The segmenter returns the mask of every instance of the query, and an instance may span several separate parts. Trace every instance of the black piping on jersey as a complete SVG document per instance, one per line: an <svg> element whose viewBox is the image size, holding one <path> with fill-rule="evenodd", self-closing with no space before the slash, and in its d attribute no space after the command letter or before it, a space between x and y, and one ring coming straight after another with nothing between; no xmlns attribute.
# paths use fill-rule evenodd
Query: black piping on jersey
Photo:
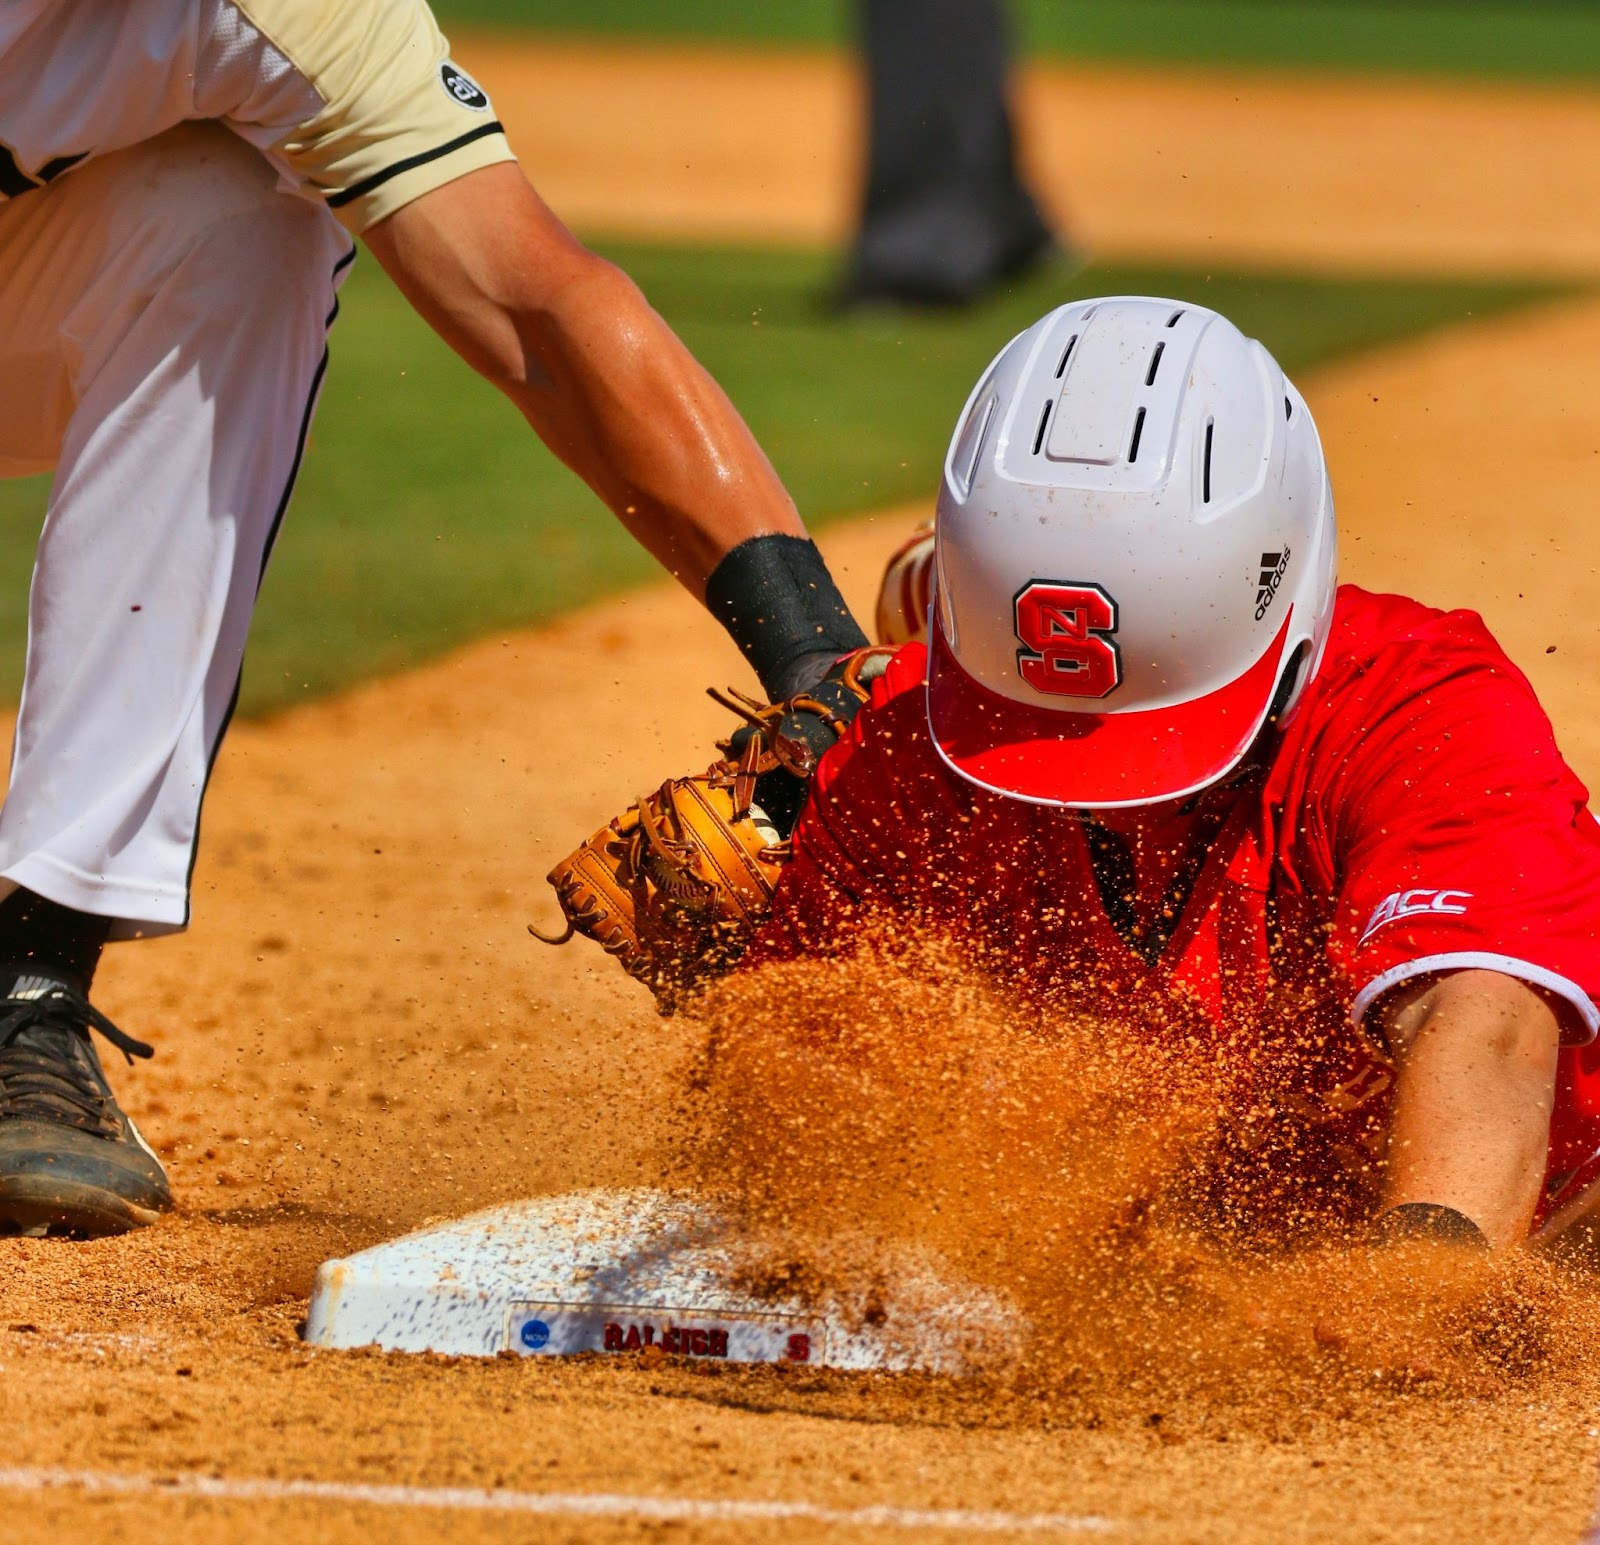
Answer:
<svg viewBox="0 0 1600 1545"><path fill-rule="evenodd" d="M353 264L357 255L357 249L353 244L351 250L335 264L331 272L331 279L336 282L341 274ZM337 288L335 288L332 305L325 319L325 331L330 331L340 312L340 302ZM273 537L269 541L269 556L271 540L275 538L277 524L281 522L287 499L287 492L278 512L278 521L274 524ZM304 440L309 428L309 420L302 426L300 452L303 452ZM327 362L325 347L324 369ZM296 467L298 467L299 453L297 452ZM265 559L263 565L263 578L265 569ZM291 487L294 474L291 472Z"/></svg>
<svg viewBox="0 0 1600 1545"><path fill-rule="evenodd" d="M1189 849L1171 879L1155 922L1147 934L1140 931L1137 921L1137 874L1128 846L1120 836L1094 820L1091 812L1085 812L1083 826L1096 885L1106 918L1130 950L1152 968L1161 957L1176 930L1222 824L1222 818L1202 816ZM1263 725L1243 759L1219 787L1238 786L1265 769L1277 744L1278 724L1310 653L1310 642L1302 642L1281 677ZM1202 790L1196 799L1202 799L1209 790Z"/></svg>
<svg viewBox="0 0 1600 1545"><path fill-rule="evenodd" d="M330 359L327 341L315 370L306 398L290 468L263 545L256 587L258 596L299 473L315 409ZM243 675L243 660L219 728L208 755L206 773L200 793L185 880L184 927L189 925L192 908L192 880L198 857L202 814L214 767L239 702ZM356 249L354 245L333 265L329 282L336 286L340 275L355 261ZM339 313L339 297L335 288L333 304L325 320L325 331L330 330Z"/></svg>
<svg viewBox="0 0 1600 1545"><path fill-rule="evenodd" d="M1089 816L1082 823L1096 885L1106 917L1125 945L1149 967L1156 966L1176 930L1231 805L1219 811L1201 815L1185 854L1169 882L1157 915L1149 931L1140 930L1137 918L1138 877L1131 853L1123 837Z"/></svg>
<svg viewBox="0 0 1600 1545"><path fill-rule="evenodd" d="M15 198L46 185L85 159L89 152L59 156L44 164L36 174L30 175L22 170L9 146L0 143L0 194L7 198Z"/></svg>
<svg viewBox="0 0 1600 1545"><path fill-rule="evenodd" d="M478 140L503 131L503 126L497 119L478 127L440 146L403 159L339 192L329 195L326 201L329 207L339 208L367 194L396 176L454 152Z"/></svg>
<svg viewBox="0 0 1600 1545"><path fill-rule="evenodd" d="M85 159L89 152L83 152L70 155L65 155L54 158L40 167L37 175L40 183L47 184Z"/></svg>

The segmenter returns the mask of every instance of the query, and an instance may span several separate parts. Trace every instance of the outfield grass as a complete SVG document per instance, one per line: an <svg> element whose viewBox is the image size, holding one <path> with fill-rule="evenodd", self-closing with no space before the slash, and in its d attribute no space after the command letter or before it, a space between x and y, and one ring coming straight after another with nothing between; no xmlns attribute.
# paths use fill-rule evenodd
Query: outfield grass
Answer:
<svg viewBox="0 0 1600 1545"><path fill-rule="evenodd" d="M1028 52L1093 59L1576 78L1600 75L1600 6L1589 0L1209 0L1011 0L1019 41ZM763 43L840 43L852 36L854 7L845 0L499 0L434 0L445 25L496 26L580 35L675 39L711 38Z"/></svg>
<svg viewBox="0 0 1600 1545"><path fill-rule="evenodd" d="M540 619L650 576L653 565L587 490L539 446L516 413L435 340L371 261L363 259L347 286L330 379L301 478L265 587L246 671L244 711L260 712L424 659L458 642ZM1490 313L1554 292L1525 285L1322 280L1120 268L1042 277L971 311L932 317L830 318L817 302L830 274L823 255L632 247L613 250L746 413L810 522L932 492L949 427L977 373L1002 343L1054 303L1074 295L1123 292L1177 295L1216 306L1267 342L1290 370L1466 316ZM39 480L0 486L0 695L14 701L23 643L27 576L46 489Z"/></svg>

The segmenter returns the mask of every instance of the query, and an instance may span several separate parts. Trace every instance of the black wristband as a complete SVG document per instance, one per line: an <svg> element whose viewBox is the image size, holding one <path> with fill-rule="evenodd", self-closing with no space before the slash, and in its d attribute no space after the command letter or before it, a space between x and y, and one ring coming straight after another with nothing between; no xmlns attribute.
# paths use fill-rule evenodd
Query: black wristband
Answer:
<svg viewBox="0 0 1600 1545"><path fill-rule="evenodd" d="M778 533L746 539L722 558L706 584L706 608L723 625L755 670L770 701L784 701L819 678L818 655L832 659L867 645L868 640L853 618L813 541Z"/></svg>
<svg viewBox="0 0 1600 1545"><path fill-rule="evenodd" d="M1489 1247L1488 1239L1472 1220L1457 1210L1447 1206L1422 1202L1413 1202L1390 1208L1375 1220L1372 1236L1380 1245L1412 1240L1422 1240L1487 1251Z"/></svg>

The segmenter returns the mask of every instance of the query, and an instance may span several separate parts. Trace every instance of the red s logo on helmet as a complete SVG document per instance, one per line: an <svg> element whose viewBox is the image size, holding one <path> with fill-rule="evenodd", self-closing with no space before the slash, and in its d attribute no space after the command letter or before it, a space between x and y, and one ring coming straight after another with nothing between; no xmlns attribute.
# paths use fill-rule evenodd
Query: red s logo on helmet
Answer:
<svg viewBox="0 0 1600 1545"><path fill-rule="evenodd" d="M1096 583L1033 580L1014 597L1015 634L1023 647L1017 651L1018 672L1026 683L1041 693L1086 698L1105 698L1123 681L1119 646L1110 635L1117 631L1117 603Z"/></svg>

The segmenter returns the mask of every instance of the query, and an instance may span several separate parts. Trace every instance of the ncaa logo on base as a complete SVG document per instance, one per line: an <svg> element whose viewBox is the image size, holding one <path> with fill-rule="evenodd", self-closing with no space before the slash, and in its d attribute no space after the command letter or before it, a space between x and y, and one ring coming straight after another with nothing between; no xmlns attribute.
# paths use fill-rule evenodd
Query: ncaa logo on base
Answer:
<svg viewBox="0 0 1600 1545"><path fill-rule="evenodd" d="M1419 889L1395 892L1384 898L1373 912L1358 942L1358 946L1387 924L1397 919L1425 914L1464 914L1467 909L1464 903L1472 898L1473 894L1462 890Z"/></svg>
<svg viewBox="0 0 1600 1545"><path fill-rule="evenodd" d="M548 1344L550 1337L550 1330L546 1323L538 1319L530 1319L522 1325L519 1338L527 1348L534 1351L540 1350Z"/></svg>

